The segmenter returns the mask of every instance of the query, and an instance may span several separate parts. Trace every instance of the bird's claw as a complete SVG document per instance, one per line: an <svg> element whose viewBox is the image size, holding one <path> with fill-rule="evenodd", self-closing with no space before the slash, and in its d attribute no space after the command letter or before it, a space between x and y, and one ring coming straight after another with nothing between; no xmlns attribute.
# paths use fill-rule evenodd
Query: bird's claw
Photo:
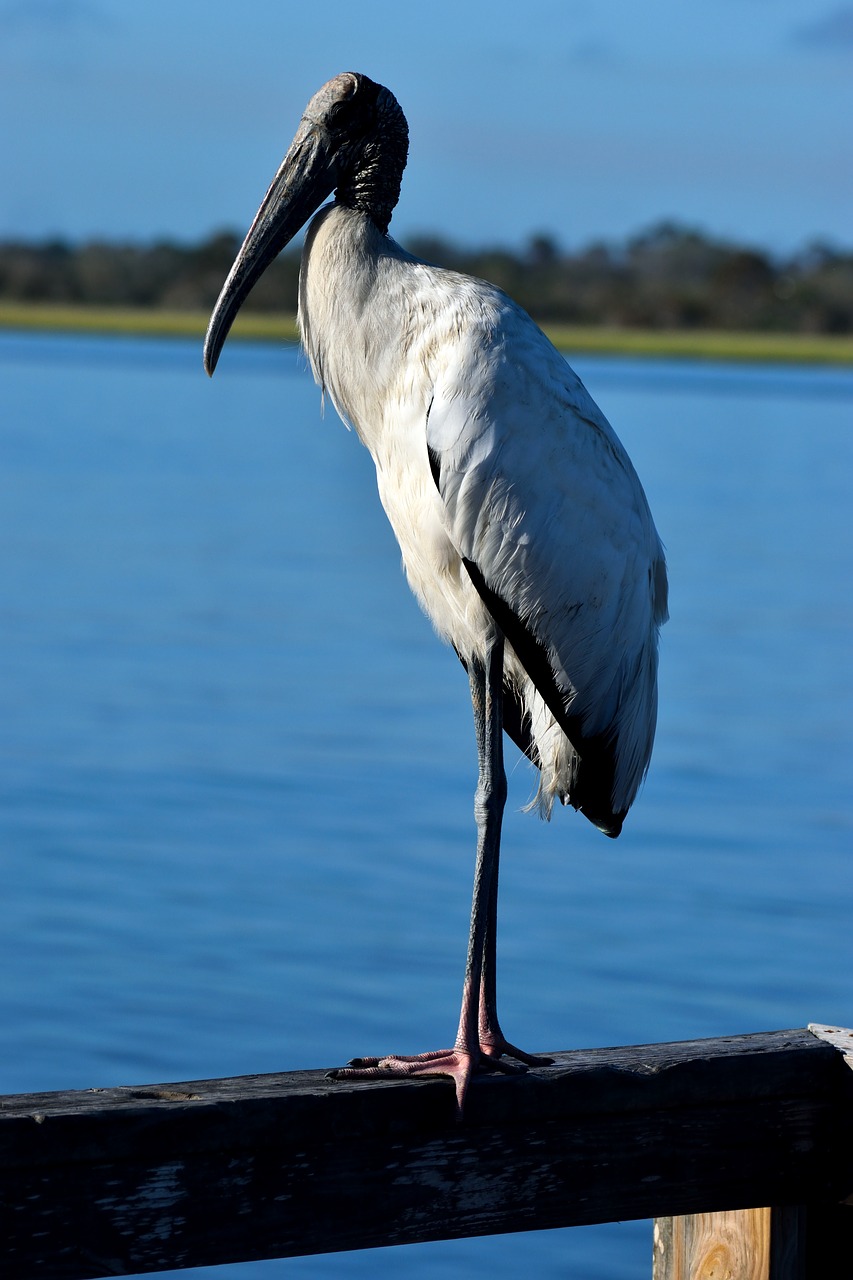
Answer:
<svg viewBox="0 0 853 1280"><path fill-rule="evenodd" d="M532 1055L518 1048L507 1041L502 1036L495 1041L481 1042L480 1047L484 1057L490 1059L498 1059L504 1056L513 1059L517 1064L521 1064L526 1068L530 1067L535 1068L552 1065L554 1061L552 1057L545 1055Z"/></svg>
<svg viewBox="0 0 853 1280"><path fill-rule="evenodd" d="M353 1057L344 1067L332 1069L326 1073L326 1078L334 1080L387 1078L420 1075L446 1075L457 1080L461 1075L467 1081L473 1074L494 1072L509 1075L523 1075L531 1068L550 1065L553 1061L551 1057L531 1055L502 1040L500 1047L495 1043L480 1044L476 1055L457 1048L431 1051L413 1055L388 1054L383 1056Z"/></svg>

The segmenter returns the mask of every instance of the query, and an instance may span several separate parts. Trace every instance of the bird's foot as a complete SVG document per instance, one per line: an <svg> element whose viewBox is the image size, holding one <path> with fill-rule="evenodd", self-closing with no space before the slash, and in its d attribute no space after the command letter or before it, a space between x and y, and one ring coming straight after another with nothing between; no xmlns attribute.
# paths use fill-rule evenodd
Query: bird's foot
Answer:
<svg viewBox="0 0 853 1280"><path fill-rule="evenodd" d="M438 1075L452 1078L455 1085L457 1105L457 1118L461 1119L468 1088L472 1077L477 1073L496 1072L512 1075L524 1074L529 1066L543 1066L553 1062L550 1058L529 1055L511 1045L502 1038L491 1036L482 1040L476 1054L460 1048L433 1051L415 1055L393 1055L352 1059L346 1067L332 1070L326 1074L334 1080L369 1079ZM513 1062L505 1061L502 1054L515 1059Z"/></svg>
<svg viewBox="0 0 853 1280"><path fill-rule="evenodd" d="M495 1030L480 1030L480 1045L481 1053L488 1059L499 1058L503 1056L511 1058L527 1067L543 1067L553 1064L554 1059L544 1055L532 1055L518 1048L506 1039L499 1028Z"/></svg>

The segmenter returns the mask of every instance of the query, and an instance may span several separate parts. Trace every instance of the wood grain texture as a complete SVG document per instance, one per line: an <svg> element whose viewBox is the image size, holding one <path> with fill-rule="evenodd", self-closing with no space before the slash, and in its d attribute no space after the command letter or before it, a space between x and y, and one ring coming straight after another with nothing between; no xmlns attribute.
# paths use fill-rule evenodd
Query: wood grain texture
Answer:
<svg viewBox="0 0 853 1280"><path fill-rule="evenodd" d="M455 1123L453 1085L440 1080L341 1083L307 1072L152 1086L0 1098L0 1272L6 1280L65 1280L615 1220L811 1202L833 1205L853 1191L853 1077L837 1048L803 1030L690 1042L555 1054L555 1064L518 1078L483 1077L472 1087L464 1125Z"/></svg>
<svg viewBox="0 0 853 1280"><path fill-rule="evenodd" d="M771 1211L768 1207L721 1212L703 1213L659 1220L655 1223L653 1280L770 1280L770 1235Z"/></svg>
<svg viewBox="0 0 853 1280"><path fill-rule="evenodd" d="M853 1275L853 1207L842 1204L811 1204L660 1218L655 1220L653 1280L829 1280L844 1280Z"/></svg>

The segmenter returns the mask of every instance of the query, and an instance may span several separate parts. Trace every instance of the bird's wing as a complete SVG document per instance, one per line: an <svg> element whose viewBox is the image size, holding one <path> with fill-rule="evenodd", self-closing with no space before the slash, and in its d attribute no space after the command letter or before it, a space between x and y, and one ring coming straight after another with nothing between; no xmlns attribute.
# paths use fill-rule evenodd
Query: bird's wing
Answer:
<svg viewBox="0 0 853 1280"><path fill-rule="evenodd" d="M501 626L534 684L574 744L602 742L624 753L630 802L649 760L656 702L656 632L666 616L666 580L662 550L638 476L619 440L572 370L524 313L507 303L487 339L470 331L437 381L427 423L427 443L433 474L443 502L447 533L465 562L476 588Z"/></svg>

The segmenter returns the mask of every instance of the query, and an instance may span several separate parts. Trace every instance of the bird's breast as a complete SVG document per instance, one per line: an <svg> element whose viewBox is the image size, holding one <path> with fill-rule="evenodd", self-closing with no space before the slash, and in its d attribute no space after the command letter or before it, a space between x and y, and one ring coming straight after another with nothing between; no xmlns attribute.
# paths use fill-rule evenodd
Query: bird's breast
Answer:
<svg viewBox="0 0 853 1280"><path fill-rule="evenodd" d="M439 633L465 655L482 649L486 612L447 530L442 501L431 472L427 450L427 424L442 352L447 346L447 327L452 324L450 297L436 296L436 273L412 259L353 212L332 206L314 219L304 251L300 287L300 318L303 340L315 377L344 421L354 428L374 459L380 498L399 544L409 585Z"/></svg>
<svg viewBox="0 0 853 1280"><path fill-rule="evenodd" d="M407 424L405 412L400 411L396 417L396 430L379 435L373 449L380 499L400 546L404 570L413 592L440 635L462 654L470 655L482 649L486 615L481 601L447 532L442 504L430 470L426 448L424 422Z"/></svg>

